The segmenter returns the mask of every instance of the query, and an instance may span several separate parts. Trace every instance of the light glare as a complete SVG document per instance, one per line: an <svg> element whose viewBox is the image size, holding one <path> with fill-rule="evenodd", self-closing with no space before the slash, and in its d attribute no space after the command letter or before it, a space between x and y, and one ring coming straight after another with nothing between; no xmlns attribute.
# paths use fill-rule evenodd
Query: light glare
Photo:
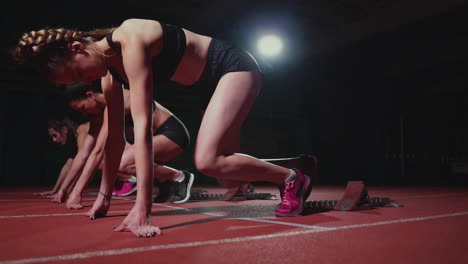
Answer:
<svg viewBox="0 0 468 264"><path fill-rule="evenodd" d="M278 55L281 51L283 45L281 39L276 36L272 35L268 36L266 36L261 38L258 42L258 48L261 53L268 56L274 56Z"/></svg>

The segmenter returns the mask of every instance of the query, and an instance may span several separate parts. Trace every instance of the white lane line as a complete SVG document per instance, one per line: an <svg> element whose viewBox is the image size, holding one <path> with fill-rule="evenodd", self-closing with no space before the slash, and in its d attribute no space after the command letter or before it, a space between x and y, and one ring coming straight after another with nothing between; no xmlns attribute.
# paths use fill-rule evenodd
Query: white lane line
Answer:
<svg viewBox="0 0 468 264"><path fill-rule="evenodd" d="M468 215L468 211L463 212L453 213L432 216L422 217L408 218L402 219L383 221L376 222L372 223L362 224L349 225L336 227L332 227L331 230L340 230L367 227L385 225L412 222L430 220L444 218L450 217L463 216Z"/></svg>
<svg viewBox="0 0 468 264"><path fill-rule="evenodd" d="M23 215L5 216L0 216L0 219L17 218L21 218L40 217L61 216L69 216L84 215L85 212L81 212L83 213L71 213L53 214L41 214ZM130 211L128 210L124 211L109 211L108 214L119 213L127 213Z"/></svg>
<svg viewBox="0 0 468 264"><path fill-rule="evenodd" d="M45 199L0 199L0 202L21 202L38 201L47 201L47 199L43 198Z"/></svg>
<svg viewBox="0 0 468 264"><path fill-rule="evenodd" d="M403 196L398 198L394 198L397 200L402 199L421 199L440 198L449 198L454 197L467 196L468 194L468 193L449 193L447 194L442 194L424 195L405 196Z"/></svg>
<svg viewBox="0 0 468 264"><path fill-rule="evenodd" d="M235 219L254 222L258 222L265 223L282 225L298 227L305 228L318 229L322 229L327 230L330 228L325 227L310 225L301 224L285 222L277 221L262 219L250 218L246 218L228 217L228 219ZM153 203L153 205L163 207L174 209L190 211L194 211L193 209L168 205L157 203ZM206 212L200 213L201 214L220 217L227 216L221 214ZM120 197L120 199L125 200L133 201L135 200L131 199Z"/></svg>
<svg viewBox="0 0 468 264"><path fill-rule="evenodd" d="M0 199L0 202L48 202L52 204L56 203L51 201L52 198L39 198L37 199ZM96 200L95 196L94 198L83 198L82 201L92 201ZM65 204L64 202L63 204Z"/></svg>
<svg viewBox="0 0 468 264"><path fill-rule="evenodd" d="M243 220L252 221L264 223L276 224L290 226L305 228L311 229L330 230L331 228L319 226L302 224L292 223L276 221L268 220L264 219L246 218L233 218Z"/></svg>
<svg viewBox="0 0 468 264"><path fill-rule="evenodd" d="M146 252L167 249L172 249L204 246L211 245L218 245L235 243L284 237L290 237L314 233L326 232L330 232L339 230L343 230L363 228L393 224L423 221L444 218L468 215L468 211L463 212L453 213L423 217L401 219L388 221L383 221L365 224L350 225L335 227L328 229L311 229L264 235L239 237L233 238L214 240L200 241L162 245L132 248L127 248L112 250L95 251L72 254L46 257L0 261L0 264L23 264L70 260L85 259L102 256L110 256L121 255L140 252Z"/></svg>

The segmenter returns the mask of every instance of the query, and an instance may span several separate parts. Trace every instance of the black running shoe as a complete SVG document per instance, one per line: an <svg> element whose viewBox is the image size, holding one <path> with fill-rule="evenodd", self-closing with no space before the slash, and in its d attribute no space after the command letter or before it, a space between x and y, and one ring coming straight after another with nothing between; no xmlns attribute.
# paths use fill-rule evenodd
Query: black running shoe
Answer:
<svg viewBox="0 0 468 264"><path fill-rule="evenodd" d="M184 173L185 177L183 181L181 182L177 182L176 180L173 184L174 194L175 195L170 198L170 202L175 203L185 203L190 197L190 193L191 189L194 179L194 175L191 173L187 171L183 170L182 173Z"/></svg>
<svg viewBox="0 0 468 264"><path fill-rule="evenodd" d="M171 196L172 192L172 188L174 184L175 183L168 180L164 181L166 182L159 183L157 184L159 189L158 196L155 198L153 202L158 203L163 203L168 201Z"/></svg>

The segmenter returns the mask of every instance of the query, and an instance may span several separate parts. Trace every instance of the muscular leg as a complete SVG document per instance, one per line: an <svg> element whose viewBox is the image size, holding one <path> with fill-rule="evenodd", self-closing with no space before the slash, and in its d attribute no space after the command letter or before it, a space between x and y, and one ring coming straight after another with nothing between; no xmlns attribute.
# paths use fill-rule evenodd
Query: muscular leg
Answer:
<svg viewBox="0 0 468 264"><path fill-rule="evenodd" d="M261 160L283 167L290 169L299 169L306 174L310 176L315 176L317 168L316 160L315 156L311 155L302 155L297 157L284 158L272 159L261 159ZM238 187L249 182L245 182L236 180L218 179L218 183L223 187L227 188L231 188Z"/></svg>
<svg viewBox="0 0 468 264"><path fill-rule="evenodd" d="M124 172L119 171L117 174L117 180L121 181L125 181L131 179L131 174L128 174ZM97 171L102 171L102 164L101 162L98 166ZM126 142L125 149L132 145L129 144L127 143Z"/></svg>
<svg viewBox="0 0 468 264"><path fill-rule="evenodd" d="M286 158L272 159L261 159L263 160L283 167L291 169L299 169L304 173L308 175L313 177L316 176L317 170L317 158L313 155L301 155L297 157Z"/></svg>
<svg viewBox="0 0 468 264"><path fill-rule="evenodd" d="M154 164L154 171L155 179L162 182L162 181L169 180L173 181L181 175L179 171L166 166L158 165L164 163L174 158L182 153L183 149L175 143L166 137L162 135L154 135L153 138L153 146L155 163ZM122 158L120 166L119 171L120 172L133 175L136 175L135 157L134 150L134 146L128 144L125 149Z"/></svg>
<svg viewBox="0 0 468 264"><path fill-rule="evenodd" d="M240 129L252 106L261 87L261 74L257 72L233 72L225 75L221 78L203 117L196 144L194 158L197 169L205 174L228 182L233 181L243 182L264 181L272 182L276 184L282 184L291 173L289 169L266 162L244 154L238 154L240 141Z"/></svg>
<svg viewBox="0 0 468 264"><path fill-rule="evenodd" d="M121 173L123 172L118 172L117 175L117 180L122 181L127 181L131 179L132 177L132 175L131 174Z"/></svg>

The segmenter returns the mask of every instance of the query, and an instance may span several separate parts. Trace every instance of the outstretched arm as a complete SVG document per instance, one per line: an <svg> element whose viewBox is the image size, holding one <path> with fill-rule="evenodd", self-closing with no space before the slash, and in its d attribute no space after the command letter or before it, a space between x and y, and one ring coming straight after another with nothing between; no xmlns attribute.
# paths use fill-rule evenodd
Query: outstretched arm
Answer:
<svg viewBox="0 0 468 264"><path fill-rule="evenodd" d="M137 196L136 203L129 214L120 226L114 230L121 231L127 229L131 231L134 235L146 237L161 234L160 228L153 226L151 217L153 174L153 164L154 160L152 142L152 115L153 93L153 84L151 58L151 48L156 45L159 36L152 34L147 34L147 32L156 32L161 29L156 22L128 20L122 25L120 30L115 32L117 36L121 40L123 64L130 86L130 104L132 117L134 122L136 175L138 175Z"/></svg>
<svg viewBox="0 0 468 264"><path fill-rule="evenodd" d="M104 121L100 122L96 119L91 122L91 127L89 133L91 135L94 137L98 135L95 145L86 162L77 182L74 187L67 200L66 208L73 209L82 209L81 201L82 193L92 177L94 175L102 161L103 155L104 150L108 132L107 115L107 109L105 109L103 113Z"/></svg>
<svg viewBox="0 0 468 264"><path fill-rule="evenodd" d="M61 170L55 186L54 186L53 190L52 190L54 194L58 191L63 183L65 178L71 167L73 160L72 158L68 158Z"/></svg>
<svg viewBox="0 0 468 264"><path fill-rule="evenodd" d="M78 150L78 152L74 158L70 168L61 187L56 196L52 201L54 202L61 203L65 201L66 197L71 190L72 185L75 183L85 164L88 157L89 157L90 153L94 147L96 140L91 134L88 134L85 139L82 146Z"/></svg>
<svg viewBox="0 0 468 264"><path fill-rule="evenodd" d="M102 139L104 140L104 150L102 154L103 161L102 165L103 171L103 175L100 190L100 192L107 196L111 196L123 151L125 146L124 131L124 105L122 88L120 86L109 90L103 90L107 105L106 111L104 115Z"/></svg>
<svg viewBox="0 0 468 264"><path fill-rule="evenodd" d="M138 193L136 202L136 206L148 213L151 211L152 199L153 169L154 158L152 140L152 127L153 115L152 111L153 103L153 82L151 68L151 59L149 55L143 52L145 49L142 43L133 43L133 46L127 47L126 53L134 54L128 59L124 59L124 64L130 84L130 103L131 113L134 123L135 143L134 141L135 151L136 175L138 175Z"/></svg>
<svg viewBox="0 0 468 264"><path fill-rule="evenodd" d="M124 107L122 87L117 82L113 80L112 76L109 74L101 80L103 93L106 100L107 107L104 116L103 126L102 130L107 131L107 139L105 140L103 156L101 185L99 191L98 196L92 208L86 214L91 220L97 217L105 216L110 206L110 201L115 180L118 170L123 151L125 146L124 131Z"/></svg>

